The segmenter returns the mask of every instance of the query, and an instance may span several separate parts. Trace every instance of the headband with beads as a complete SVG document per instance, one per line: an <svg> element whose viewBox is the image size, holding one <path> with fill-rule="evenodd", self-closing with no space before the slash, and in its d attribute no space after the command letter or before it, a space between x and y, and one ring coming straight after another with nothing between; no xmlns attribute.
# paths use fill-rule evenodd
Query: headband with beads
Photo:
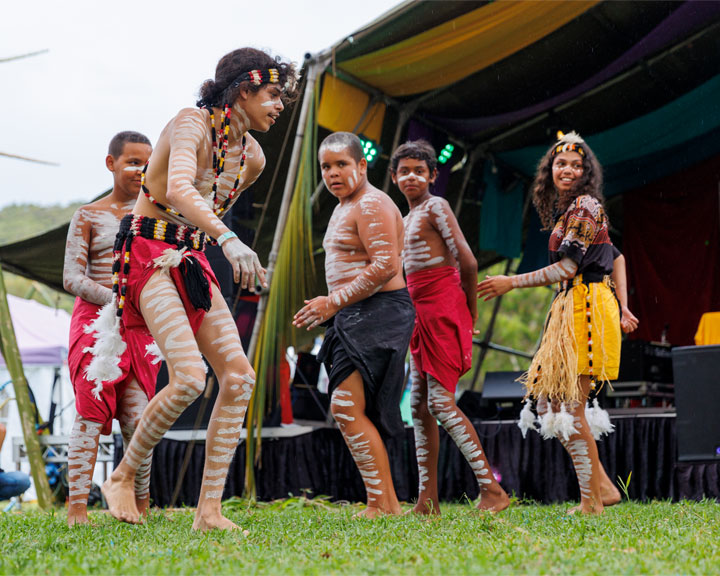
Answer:
<svg viewBox="0 0 720 576"><path fill-rule="evenodd" d="M586 153L582 145L584 142L576 132L571 132L566 135L559 131L558 134L558 140L561 140L553 149L551 153L551 157L564 152L577 152L581 157L586 157Z"/></svg>
<svg viewBox="0 0 720 576"><path fill-rule="evenodd" d="M245 72L239 75L232 84L233 87L238 87L243 81L248 81L257 86L267 83L279 83L279 71L275 68L271 68L264 70L257 70L257 69Z"/></svg>
<svg viewBox="0 0 720 576"><path fill-rule="evenodd" d="M586 153L580 144L572 143L561 143L556 146L553 149L551 156L554 156L560 153L567 152L577 152L580 156L585 157Z"/></svg>

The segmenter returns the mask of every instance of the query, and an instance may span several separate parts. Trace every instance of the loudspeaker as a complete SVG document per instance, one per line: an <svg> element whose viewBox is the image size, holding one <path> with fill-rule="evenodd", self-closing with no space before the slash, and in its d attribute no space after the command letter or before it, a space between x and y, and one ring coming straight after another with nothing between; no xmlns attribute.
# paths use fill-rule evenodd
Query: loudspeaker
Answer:
<svg viewBox="0 0 720 576"><path fill-rule="evenodd" d="M621 357L618 380L620 382L640 382L673 383L673 372L671 347L667 345L636 340L623 340L621 347Z"/></svg>
<svg viewBox="0 0 720 576"><path fill-rule="evenodd" d="M524 385L516 380L522 376L523 371L499 371L495 372L487 372L485 378L482 393L484 399L497 401L521 401L525 394Z"/></svg>
<svg viewBox="0 0 720 576"><path fill-rule="evenodd" d="M204 392L182 413L171 427L170 430L191 430L195 429L195 422L203 402ZM206 402L203 414L197 429L202 430L207 429L211 413L217 397L218 391L218 384L215 378L210 398ZM168 385L168 374L165 362L163 362L157 377L156 390L158 392ZM213 373L209 370L206 380L206 391L207 389L207 382Z"/></svg>
<svg viewBox="0 0 720 576"><path fill-rule="evenodd" d="M487 419L500 417L509 419L513 419L518 417L522 407L522 400L525 394L524 386L516 380L524 373L512 371L500 371L496 372L487 372L485 378L482 392L464 391L457 402L458 407L470 419Z"/></svg>
<svg viewBox="0 0 720 576"><path fill-rule="evenodd" d="M720 460L720 454L720 361L720 344L711 346L697 346L677 347L672 349L672 361L675 384L675 396L677 423L678 461Z"/></svg>

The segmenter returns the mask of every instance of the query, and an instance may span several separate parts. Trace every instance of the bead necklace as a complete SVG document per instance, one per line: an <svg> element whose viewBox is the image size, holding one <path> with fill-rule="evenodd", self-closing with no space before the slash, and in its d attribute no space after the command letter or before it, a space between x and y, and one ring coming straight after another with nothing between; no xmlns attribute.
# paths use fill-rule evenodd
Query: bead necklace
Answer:
<svg viewBox="0 0 720 576"><path fill-rule="evenodd" d="M220 124L221 128L219 137L216 137L216 133L214 113L212 107L205 108L209 111L211 123L211 133L213 145L213 168L216 172L212 189L213 195L213 199L214 213L219 216L226 211L228 206L236 195L241 177L245 170L246 152L246 135L243 133L242 142L242 146L239 171L235 180L232 188L224 202L219 206L220 202L217 192L219 177L223 172L228 143L228 137L230 125L231 113L231 109L229 105L225 105L221 118Z"/></svg>
<svg viewBox="0 0 720 576"><path fill-rule="evenodd" d="M220 204L217 191L219 179L224 170L225 160L228 147L228 138L231 116L231 108L226 104L221 114L220 129L220 135L216 133L214 113L212 107L206 107L210 115L211 125L211 136L213 155L212 169L216 172L212 188L213 200L213 213L219 217L225 212L235 196L242 176L245 170L247 143L245 134L243 134L240 164L240 168L231 190L226 199ZM183 218L182 214L176 210L166 206L156 200L150 193L145 184L146 171L149 164L147 162L142 172L141 187L145 195L149 200L167 213Z"/></svg>

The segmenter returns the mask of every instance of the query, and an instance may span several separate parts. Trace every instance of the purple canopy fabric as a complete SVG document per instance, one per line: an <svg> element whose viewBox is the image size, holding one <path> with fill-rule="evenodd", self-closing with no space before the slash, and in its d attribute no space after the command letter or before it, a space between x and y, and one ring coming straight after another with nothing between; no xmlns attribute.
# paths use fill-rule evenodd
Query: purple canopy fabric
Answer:
<svg viewBox="0 0 720 576"><path fill-rule="evenodd" d="M571 89L543 101L521 109L497 115L460 119L453 119L431 116L432 121L440 123L460 135L470 135L489 128L505 125L520 121L551 109L574 98L607 81L644 58L657 52L674 41L688 35L708 20L720 13L720 2L709 2L697 0L688 0L665 19L640 41L601 71Z"/></svg>
<svg viewBox="0 0 720 576"><path fill-rule="evenodd" d="M70 315L63 310L51 308L33 300L28 300L8 295L8 304L23 365L45 365L60 366L66 361L69 337L70 323ZM4 358L0 354L0 366L5 367Z"/></svg>

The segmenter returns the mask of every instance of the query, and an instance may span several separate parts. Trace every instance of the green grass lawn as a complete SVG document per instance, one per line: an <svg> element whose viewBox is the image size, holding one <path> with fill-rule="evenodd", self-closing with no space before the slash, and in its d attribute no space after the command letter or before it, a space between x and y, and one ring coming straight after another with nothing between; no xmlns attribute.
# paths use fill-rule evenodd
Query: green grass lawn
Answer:
<svg viewBox="0 0 720 576"><path fill-rule="evenodd" d="M121 525L103 512L92 512L93 525L68 529L63 511L47 514L32 510L0 515L0 574L237 574L403 574L509 574L720 574L720 506L713 501L676 503L656 502L645 504L627 502L608 509L602 517L566 516L570 504L547 506L521 503L498 515L477 512L468 504L444 504L442 518L428 520L412 516L388 517L374 521L350 519L359 507L330 505L298 499L252 506L242 501L226 502L225 514L251 533L246 537L236 533L192 533L193 510L155 511L144 526Z"/></svg>

